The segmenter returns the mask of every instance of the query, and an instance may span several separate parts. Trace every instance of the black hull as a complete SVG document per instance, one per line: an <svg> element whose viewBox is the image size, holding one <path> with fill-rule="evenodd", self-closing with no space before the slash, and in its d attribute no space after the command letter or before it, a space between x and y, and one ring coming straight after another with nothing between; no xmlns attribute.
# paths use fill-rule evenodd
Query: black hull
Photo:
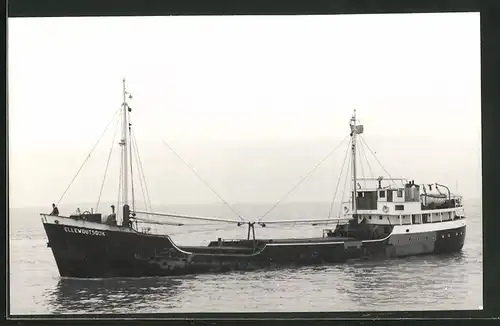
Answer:
<svg viewBox="0 0 500 326"><path fill-rule="evenodd" d="M207 247L177 247L168 236L163 236L139 233L127 228L116 228L105 230L90 227L95 223L87 223L84 227L64 224L63 217L60 223L43 223L61 277L90 278L170 276L205 273L252 270L268 268L342 263L352 259L383 259L415 255L459 252L464 244L466 226L435 231L401 234L392 233L384 239L363 241L352 239L333 237L314 239L302 239L298 241L260 240L256 243L245 240L234 242L212 243Z"/></svg>

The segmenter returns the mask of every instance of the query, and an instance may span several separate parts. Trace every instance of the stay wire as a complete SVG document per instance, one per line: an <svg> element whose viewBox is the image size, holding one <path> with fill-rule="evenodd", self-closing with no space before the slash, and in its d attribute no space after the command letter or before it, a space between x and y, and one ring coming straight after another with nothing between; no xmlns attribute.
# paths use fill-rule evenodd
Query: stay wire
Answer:
<svg viewBox="0 0 500 326"><path fill-rule="evenodd" d="M145 210L149 212L149 208L145 193L144 187L143 185L143 181L141 176L141 172L137 156L137 153L134 141L132 135L131 140L132 148L134 155L136 166L137 171L139 176L139 183L141 190L143 202L145 206Z"/></svg>
<svg viewBox="0 0 500 326"><path fill-rule="evenodd" d="M149 205L149 210L152 211L151 201L148 189L145 175L141 157L140 156L140 152L138 146L137 140L135 136L134 130L132 130L133 140L135 148L136 155L138 160L138 166L140 169L142 176L144 184L144 188L146 193L147 203L144 204Z"/></svg>
<svg viewBox="0 0 500 326"><path fill-rule="evenodd" d="M103 189L105 182L110 161L115 142L116 136L118 129L118 125L120 121L118 118L116 123L115 130L113 136L112 144L109 152L107 161L104 173L103 180L101 184L100 190L96 206L95 210L97 213L100 202L102 194Z"/></svg>
<svg viewBox="0 0 500 326"><path fill-rule="evenodd" d="M163 140L163 144L167 146L186 166L190 168L195 175L223 202L229 209L243 221L245 222L244 218L237 212L212 188L195 170L195 169L190 166L173 148L167 143Z"/></svg>
<svg viewBox="0 0 500 326"><path fill-rule="evenodd" d="M106 132L118 113L121 109L118 109L113 115L112 119L110 120L105 129L97 141L92 148L90 152L82 164L66 189L60 198L57 202L56 206L58 206L61 201L66 194L69 189L81 171L83 167L90 158L95 149L98 145Z"/></svg>
<svg viewBox="0 0 500 326"><path fill-rule="evenodd" d="M259 218L258 222L259 222L263 219L273 210L287 197L300 185L327 159L342 145L349 136L346 136L334 149L319 162L318 162L312 170L304 177L293 187L279 200L260 218Z"/></svg>
<svg viewBox="0 0 500 326"><path fill-rule="evenodd" d="M349 143L346 149L346 151L343 162L338 179L336 185L336 187L332 200L328 216L328 220L330 218L332 213L335 200L338 189L340 184L340 180L342 176L342 171L343 173L344 168L348 155L351 143L351 141L349 141Z"/></svg>
<svg viewBox="0 0 500 326"><path fill-rule="evenodd" d="M362 153L363 157L364 157L370 173L371 177L373 178L376 176L373 173L372 169L367 156L364 148L363 143L360 143L360 150Z"/></svg>
<svg viewBox="0 0 500 326"><path fill-rule="evenodd" d="M135 211L135 198L134 183L133 174L134 176L133 169L133 152L132 147L133 149L132 141L132 137L131 120L130 109L128 112L128 127L129 139L130 145L129 143L130 158L131 186L132 207L132 210Z"/></svg>
<svg viewBox="0 0 500 326"><path fill-rule="evenodd" d="M139 174L143 176L140 179L140 184L145 206L147 211L152 211L152 209L149 195L146 182L146 178L145 177L141 159L140 160L140 156L135 135L132 130L132 142L135 154L137 166L138 171L139 169Z"/></svg>
<svg viewBox="0 0 500 326"><path fill-rule="evenodd" d="M368 149L371 152L375 159L382 168L387 175L388 175L390 179L392 179L391 175L390 174L381 163L376 156L369 146L367 144L363 137L360 134L360 137L362 141ZM394 181L395 180L391 180L393 184L396 185Z"/></svg>
<svg viewBox="0 0 500 326"><path fill-rule="evenodd" d="M231 229L235 228L234 227L232 224L231 226L221 227L220 227L213 229L206 229L208 228L193 230L187 230L180 232L173 233L169 233L169 236L178 235L189 233L195 233L212 231L223 231Z"/></svg>
<svg viewBox="0 0 500 326"><path fill-rule="evenodd" d="M364 184L365 189L366 187L366 177L364 173L363 161L361 155L361 151L360 147L362 146L356 146L357 148L356 147L358 154L360 167L361 169L361 173Z"/></svg>
<svg viewBox="0 0 500 326"><path fill-rule="evenodd" d="M339 217L340 219L340 214L342 210L342 206L346 190L347 186L347 179L348 179L351 166L351 156L349 156L347 168L345 182L344 181L344 186L342 194L341 203L340 208Z"/></svg>
<svg viewBox="0 0 500 326"><path fill-rule="evenodd" d="M117 202L116 211L117 213L120 207L120 200L122 188L123 178L123 155L120 155L120 167L119 180L118 195Z"/></svg>
<svg viewBox="0 0 500 326"><path fill-rule="evenodd" d="M118 195L117 204L116 209L118 210L120 206L120 200L122 188L122 179L123 167L121 163L120 168L119 182Z"/></svg>

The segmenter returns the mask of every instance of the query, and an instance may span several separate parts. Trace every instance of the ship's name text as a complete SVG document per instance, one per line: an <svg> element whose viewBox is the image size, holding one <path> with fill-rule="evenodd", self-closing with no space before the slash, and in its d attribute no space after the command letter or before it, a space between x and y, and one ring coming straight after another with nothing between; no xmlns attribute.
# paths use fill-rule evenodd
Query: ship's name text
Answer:
<svg viewBox="0 0 500 326"><path fill-rule="evenodd" d="M105 236L105 232L101 231L85 229L70 227L64 227L65 232L71 233L75 233L87 235L98 236Z"/></svg>

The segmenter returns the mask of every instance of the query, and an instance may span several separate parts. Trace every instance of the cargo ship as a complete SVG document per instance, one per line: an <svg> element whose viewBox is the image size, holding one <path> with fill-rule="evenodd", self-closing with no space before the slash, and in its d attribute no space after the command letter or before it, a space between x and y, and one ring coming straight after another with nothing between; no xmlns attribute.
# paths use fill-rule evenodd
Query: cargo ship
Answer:
<svg viewBox="0 0 500 326"><path fill-rule="evenodd" d="M466 229L466 219L461 196L452 193L448 187L439 183L419 184L412 179L384 177L358 177L358 147L365 143L362 137L364 126L358 123L355 110L349 122L349 133L345 133L348 141L344 163L348 160L346 172L349 180L349 200L341 203L341 211L337 217L323 217L304 219L267 220L263 217L251 220L238 216L240 220L156 212L150 209L138 210L134 206L133 177L130 167L138 150L134 143L131 120L131 109L127 100L132 98L123 79L123 102L116 117L121 120L121 138L119 142L121 152L119 198L117 211L105 214L90 210L73 214L60 214L57 209L50 214L42 213L41 218L48 240L47 246L51 249L61 277L89 278L171 276L190 274L253 270L267 268L290 268L308 265L339 264L358 259L390 259L414 255L451 253L461 251L465 241ZM154 224L178 227L189 225L186 221L200 221L213 223L232 224L236 227L245 227L246 238L227 241L214 235L214 240L204 246L184 246L175 243L168 234L153 233L148 225ZM291 238L258 238L255 230L270 225L322 225L335 227L325 227L317 237Z"/></svg>

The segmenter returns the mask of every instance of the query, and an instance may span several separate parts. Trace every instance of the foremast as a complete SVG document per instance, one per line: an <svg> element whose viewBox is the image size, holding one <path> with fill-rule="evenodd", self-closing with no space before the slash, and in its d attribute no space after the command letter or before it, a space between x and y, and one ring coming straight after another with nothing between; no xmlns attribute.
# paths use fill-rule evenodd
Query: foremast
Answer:
<svg viewBox="0 0 500 326"><path fill-rule="evenodd" d="M130 109L127 102L127 95L131 95L126 91L126 81L123 77L123 91L122 114L122 137L120 142L121 148L121 163L122 167L121 170L122 172L121 177L122 191L121 196L123 208L122 213L122 226L127 226L129 221L130 213L130 208L128 202L128 173L129 169L128 154L129 135L128 130L129 130L128 113Z"/></svg>

